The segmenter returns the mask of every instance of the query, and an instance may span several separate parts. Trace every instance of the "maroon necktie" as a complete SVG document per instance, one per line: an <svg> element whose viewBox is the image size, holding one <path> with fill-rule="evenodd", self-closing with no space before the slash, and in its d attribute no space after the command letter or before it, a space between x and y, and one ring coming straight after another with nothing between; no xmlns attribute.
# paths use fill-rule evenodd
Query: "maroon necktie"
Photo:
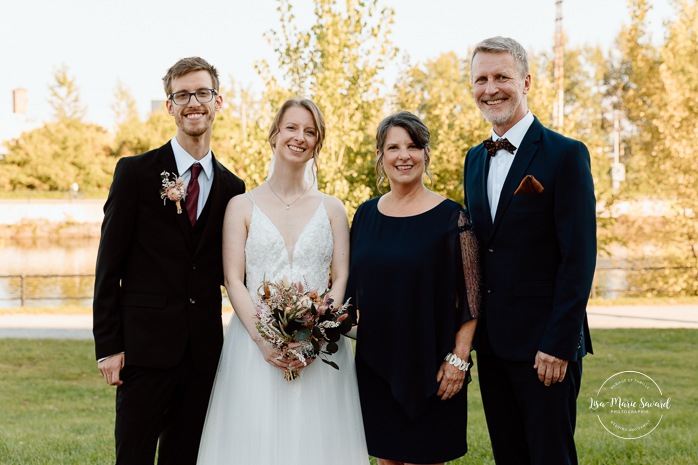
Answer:
<svg viewBox="0 0 698 465"><path fill-rule="evenodd" d="M203 167L198 163L192 165L190 169L191 175L187 188L187 194L185 200L185 206L192 226L195 225L197 218L197 209L199 193L200 187L199 189L198 177Z"/></svg>
<svg viewBox="0 0 698 465"><path fill-rule="evenodd" d="M489 139L483 141L483 144L486 149L489 156L494 157L501 148L513 154L516 149L505 137L496 141Z"/></svg>

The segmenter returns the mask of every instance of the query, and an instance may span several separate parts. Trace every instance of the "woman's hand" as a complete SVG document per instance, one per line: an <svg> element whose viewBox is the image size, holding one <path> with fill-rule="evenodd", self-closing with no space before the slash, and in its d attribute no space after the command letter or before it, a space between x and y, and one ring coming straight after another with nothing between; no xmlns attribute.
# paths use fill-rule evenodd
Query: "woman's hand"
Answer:
<svg viewBox="0 0 698 465"><path fill-rule="evenodd" d="M270 365L283 371L299 371L312 363L313 359L306 358L306 366L301 361L294 357L286 357L279 351L273 348L268 344L261 340L256 342L264 358ZM288 346L292 349L301 345L298 343L292 343Z"/></svg>
<svg viewBox="0 0 698 465"><path fill-rule="evenodd" d="M314 358L310 358L306 357L305 360L305 366L301 361L294 357L286 359L289 363L290 368L295 371L299 371L304 368L310 365L314 360ZM302 346L302 344L298 342L293 342L288 344L288 349L294 349Z"/></svg>
<svg viewBox="0 0 698 465"><path fill-rule="evenodd" d="M450 364L449 361L443 361L437 375L437 380L440 384L437 394L443 400L449 399L458 393L463 387L466 378L467 370L462 371L456 366ZM462 324L456 335L455 345L451 353L462 360L470 362L470 354L472 347L472 342L477 322L477 319L472 319Z"/></svg>
<svg viewBox="0 0 698 465"><path fill-rule="evenodd" d="M437 380L440 384L437 394L443 401L449 399L458 393L463 387L466 375L466 372L460 370L456 367L452 365L447 361L443 361L437 375Z"/></svg>
<svg viewBox="0 0 698 465"><path fill-rule="evenodd" d="M279 369L286 372L290 368L288 359L284 358L282 354L263 341L259 340L257 343L259 349L265 361L274 367Z"/></svg>

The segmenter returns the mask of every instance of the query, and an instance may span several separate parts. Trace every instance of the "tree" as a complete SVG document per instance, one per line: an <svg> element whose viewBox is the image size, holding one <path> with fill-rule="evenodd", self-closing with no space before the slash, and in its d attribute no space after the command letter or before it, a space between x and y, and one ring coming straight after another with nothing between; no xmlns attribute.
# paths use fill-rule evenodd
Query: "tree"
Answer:
<svg viewBox="0 0 698 465"><path fill-rule="evenodd" d="M320 160L319 185L321 189L344 200L350 215L360 203L375 194L373 164L375 159L374 138L375 129L383 114L385 100L380 93L382 83L381 74L388 62L395 56L396 52L389 39L394 10L387 8L378 9L377 0L346 0L341 7L339 0L314 0L314 23L307 32L297 29L291 3L287 0L279 0L280 32L269 32L268 38L275 51L282 78L277 78L267 63L262 62L257 66L266 86L265 97L274 113L286 97L297 95L309 95L323 111L328 129Z"/></svg>
<svg viewBox="0 0 698 465"><path fill-rule="evenodd" d="M139 117L136 107L136 101L133 97L128 89L119 81L114 92L114 103L112 106L117 127L112 147L113 147L112 154L116 157L128 156L142 153L148 150L150 137L146 134L146 126Z"/></svg>
<svg viewBox="0 0 698 465"><path fill-rule="evenodd" d="M627 165L627 191L624 195L632 200L646 199L659 205L667 201L672 210L656 218L622 218L622 225L628 233L624 238L635 258L669 267L660 275L651 275L652 288L666 289L669 294L698 294L698 233L695 216L698 209L698 175L694 161L694 148L698 142L698 110L695 103L698 99L698 66L696 0L675 1L676 19L669 23L665 43L661 46L653 45L647 32L646 18L651 6L647 0L630 0L631 23L620 33L619 42L622 58L615 75L619 110L627 117L628 141L625 161Z"/></svg>
<svg viewBox="0 0 698 465"><path fill-rule="evenodd" d="M472 97L469 75L466 62L458 58L454 52L444 54L433 60L428 60L422 65L416 65L404 72L395 86L393 105L395 111L404 110L411 111L420 116L431 132L431 161L430 170L434 175L434 190L449 198L459 201L463 199L462 175L464 156L469 148L478 144L489 135L490 127L481 115Z"/></svg>
<svg viewBox="0 0 698 465"><path fill-rule="evenodd" d="M614 108L616 97L606 84L607 59L599 46L570 47L565 45L564 72L564 115L562 128L553 128L568 137L582 141L589 149L597 203L604 211L597 220L598 231L597 235L599 248L602 252L612 243L618 240L612 229L614 220L608 212L612 209L616 198L612 190L610 174L612 149L614 144L613 122L615 113ZM545 124L549 125L552 121L553 103L555 98L554 77L554 59L549 53L531 54L532 89L528 98L530 110Z"/></svg>
<svg viewBox="0 0 698 465"><path fill-rule="evenodd" d="M85 115L85 108L81 103L78 89L75 78L69 75L67 65L63 65L54 72L54 83L49 86L49 101L54 111L56 121L69 120L81 120Z"/></svg>
<svg viewBox="0 0 698 465"><path fill-rule="evenodd" d="M230 88L224 94L224 105L217 115L213 130L212 143L218 157L251 187L261 184L264 180L268 171L270 158L270 149L267 138L271 118L269 105L256 100L253 93L231 79Z"/></svg>
<svg viewBox="0 0 698 465"><path fill-rule="evenodd" d="M111 138L106 130L96 125L84 123L78 120L65 120L61 122L53 122L23 134L8 143L8 153L0 163L0 188L4 190L22 190L67 191L73 182L77 182L81 189L106 189L111 181L110 150Z"/></svg>
<svg viewBox="0 0 698 465"><path fill-rule="evenodd" d="M435 155L432 166L436 181L435 189L444 195L453 199L462 199L462 172L463 160L467 150L489 136L491 127L482 116L473 99L467 60L461 60L452 52L407 69L396 84L393 105L396 110L405 109L414 111L422 118L432 134L432 148ZM602 166L594 171L600 177L609 164L602 148L608 144L606 135L601 131L602 138L598 137L602 111L599 93L594 91L593 73L596 63L591 63L581 49L568 50L565 61L567 80L565 89L566 103L565 127L561 131L568 136L583 140L589 147L594 159L593 167ZM527 100L531 112L539 118L543 124L550 125L555 94L553 83L553 61L548 55L541 53L529 53L529 60L532 84Z"/></svg>
<svg viewBox="0 0 698 465"><path fill-rule="evenodd" d="M628 166L628 186L631 193L653 194L654 190L646 181L652 170L648 163L657 156L654 142L662 138L654 122L661 118L664 104L656 98L665 94L662 83L651 70L657 70L661 64L659 50L652 44L647 29L647 15L651 7L648 0L629 0L631 23L621 31L618 41L622 57L615 74L615 90L618 101L618 108L625 116L630 126L627 136L629 150L625 160Z"/></svg>
<svg viewBox="0 0 698 465"><path fill-rule="evenodd" d="M667 38L660 52L659 80L662 86L662 92L652 96L653 104L662 111L651 123L660 137L655 143L655 153L647 159L646 165L653 174L652 184L663 197L671 200L672 206L671 222L665 224L666 235L664 245L669 263L685 271L676 276L672 284L677 292L686 291L693 295L698 295L698 223L695 218L698 213L698 169L695 163L696 148L698 144L698 55L698 17L696 0L675 1L677 12L676 20L669 24Z"/></svg>
<svg viewBox="0 0 698 465"><path fill-rule="evenodd" d="M82 189L103 189L109 186L111 175L110 146L111 138L105 129L97 125L86 123L81 119L85 109L80 105L79 93L75 80L68 75L67 67L63 66L54 75L55 82L50 88L50 101L57 119L34 130L24 133L8 143L8 153L0 162L0 188L6 190L67 190L73 182L77 182Z"/></svg>

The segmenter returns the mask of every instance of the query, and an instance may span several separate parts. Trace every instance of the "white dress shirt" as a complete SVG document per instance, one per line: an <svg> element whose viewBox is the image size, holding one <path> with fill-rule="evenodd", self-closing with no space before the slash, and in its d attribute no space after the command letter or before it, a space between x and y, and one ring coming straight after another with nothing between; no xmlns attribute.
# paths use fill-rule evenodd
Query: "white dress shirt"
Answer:
<svg viewBox="0 0 698 465"><path fill-rule="evenodd" d="M204 207L211 189L214 174L212 161L213 157L210 148L205 157L198 161L192 156L180 145L175 137L171 141L171 143L174 154L178 172L187 186L191 177L191 173L190 169L193 164L199 162L202 167L202 171L199 175L198 180L200 190L197 205L197 219L198 219Z"/></svg>
<svg viewBox="0 0 698 465"><path fill-rule="evenodd" d="M501 148L493 158L491 156L487 181L487 194L489 202L492 220L494 221L503 186L516 154L527 131L534 120L532 113L528 111L525 116L504 134L499 137L492 129L492 140L496 141L501 138L505 138L517 148L513 154Z"/></svg>

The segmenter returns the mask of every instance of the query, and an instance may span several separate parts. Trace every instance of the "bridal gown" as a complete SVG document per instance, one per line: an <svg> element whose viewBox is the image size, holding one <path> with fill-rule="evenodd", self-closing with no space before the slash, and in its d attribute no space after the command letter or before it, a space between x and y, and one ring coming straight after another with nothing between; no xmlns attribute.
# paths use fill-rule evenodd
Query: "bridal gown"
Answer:
<svg viewBox="0 0 698 465"><path fill-rule="evenodd" d="M330 358L340 366L338 371L318 359L302 370L300 379L285 381L283 372L267 363L239 319L234 315L228 327L201 441L198 465L226 464L257 465L368 465L368 459L358 394L352 348L349 339L341 336L339 351ZM326 289L333 248L332 231L323 200L300 234L290 256L279 230L254 202L252 195L248 194L253 203L253 207L245 250L247 290L255 303L259 302L258 289L264 279L306 282L309 289Z"/></svg>

